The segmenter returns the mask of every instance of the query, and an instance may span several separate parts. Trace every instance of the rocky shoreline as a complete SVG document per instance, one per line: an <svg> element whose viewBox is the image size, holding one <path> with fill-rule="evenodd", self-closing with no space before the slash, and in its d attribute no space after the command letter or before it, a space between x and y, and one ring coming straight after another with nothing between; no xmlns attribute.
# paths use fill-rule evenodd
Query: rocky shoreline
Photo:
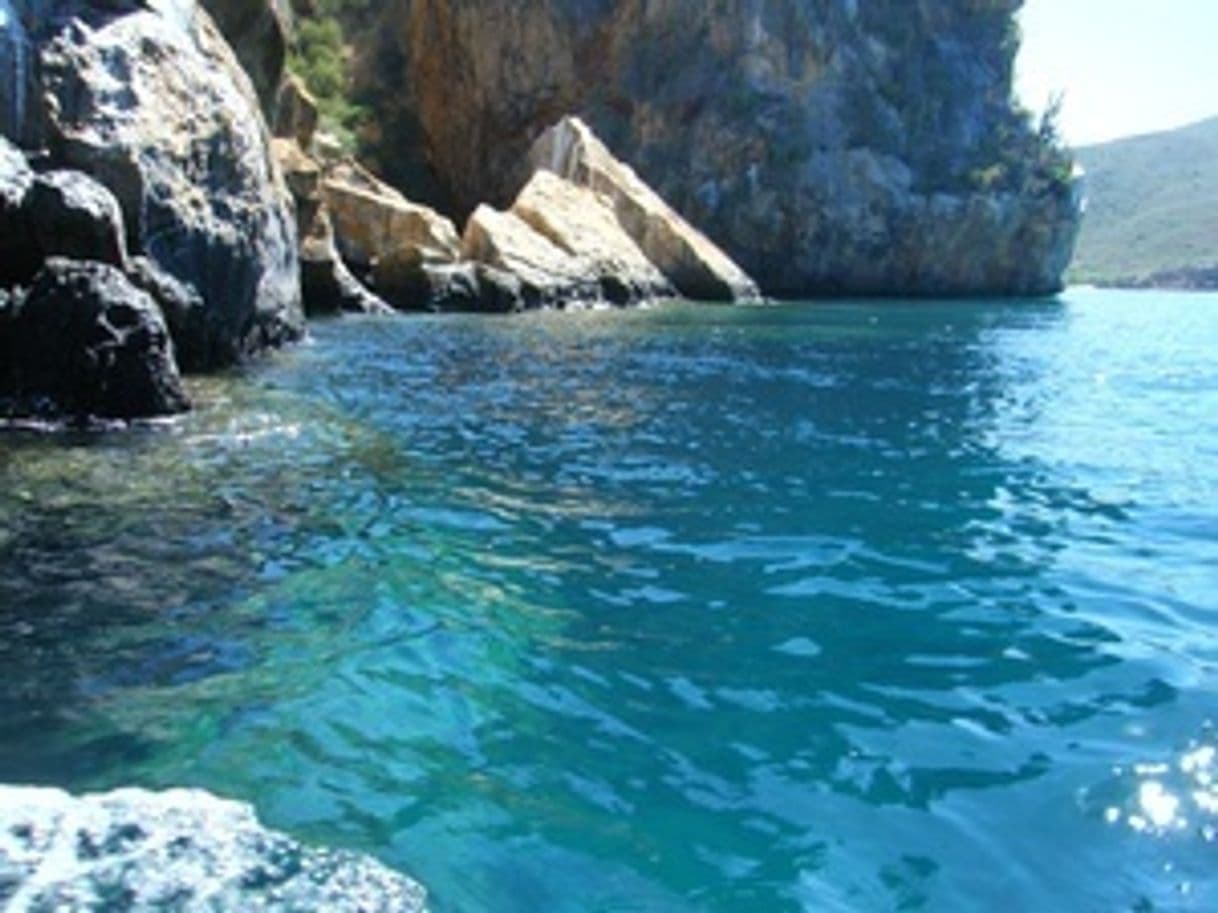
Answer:
<svg viewBox="0 0 1218 913"><path fill-rule="evenodd" d="M252 16L221 0L162 0L132 5L63 0L4 0L0 58L14 75L2 97L8 139L0 137L0 245L3 249L0 350L21 354L0 364L0 397L7 416L135 418L169 414L189 408L179 373L212 370L301 337L306 315L423 310L509 311L574 304L629 304L676 295L735 302L760 300L757 285L716 246L666 204L576 118L564 118L538 139L525 167L533 174L509 209L477 208L461 233L449 218L404 196L351 159L325 151L316 134L317 111L305 88L282 69L288 17L274 2L256 5Z"/></svg>
<svg viewBox="0 0 1218 913"><path fill-rule="evenodd" d="M284 71L292 13L285 0L0 0L0 419L130 420L180 414L191 407L182 374L219 370L303 337L310 316L435 311L513 312L531 308L629 305L670 297L737 303L759 302L767 292L1041 293L1058 289L1077 227L1078 199L1070 180L1033 168L1019 179L990 175L991 187L935 187L896 138L868 149L843 126L842 86L862 69L925 49L875 50L854 2L819 10L832 29L811 36L856 35L834 62L829 95L817 95L824 47L786 47L766 22L706 21L708 6L665 1L654 11L663 34L701 35L731 67L682 69L690 49L657 47L638 4L622 3L607 31L572 28L564 4L396 0L384 9L403 23L384 39L409 44L405 76L423 140L401 156L421 157L460 197L449 215L416 201L319 137L317 108L303 85ZM243 907L251 884L275 901L258 909L422 910L419 886L357 858L309 851L257 827L249 811L200 794L123 793L75 800L60 792L0 789L0 899L23 911L129 893L131 910L154 909L169 895L185 910ZM1002 73L981 72L955 36L934 52L958 68L1006 110ZM988 115L942 116L947 143L968 144ZM950 0L920 4L921 26L957 27ZM606 41L614 73L597 72L584 41ZM870 112L898 135L904 101ZM456 60L487 62L462 75L449 70ZM426 29L438 21L454 26L443 41ZM510 46L512 35L541 42L535 48ZM1018 3L986 4L1007 18ZM638 61L652 53L658 74Z"/></svg>

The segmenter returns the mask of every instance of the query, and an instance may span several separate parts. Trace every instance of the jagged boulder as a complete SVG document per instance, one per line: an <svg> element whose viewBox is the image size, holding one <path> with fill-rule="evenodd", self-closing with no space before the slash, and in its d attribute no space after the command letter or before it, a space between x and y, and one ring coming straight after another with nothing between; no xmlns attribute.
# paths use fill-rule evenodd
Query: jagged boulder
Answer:
<svg viewBox="0 0 1218 913"><path fill-rule="evenodd" d="M132 789L76 798L58 790L0 786L0 882L8 913L119 911L126 913L216 913L222 911L361 913L425 913L425 891L415 882L355 853L305 847L283 835L262 828L249 807L193 790L175 790L157 794Z"/></svg>
<svg viewBox="0 0 1218 913"><path fill-rule="evenodd" d="M620 225L606 198L559 176L552 171L538 170L513 203L511 211L537 232L570 255L588 263L598 278L603 296L611 303L621 305L648 299L675 295L675 289Z"/></svg>
<svg viewBox="0 0 1218 913"><path fill-rule="evenodd" d="M595 303L601 300L600 278L591 263L564 250L536 231L519 216L511 212L502 212L483 204L468 219L462 242L462 250L465 257L512 276L519 282L524 304L528 307L560 307L575 303Z"/></svg>
<svg viewBox="0 0 1218 913"><path fill-rule="evenodd" d="M26 295L8 308L9 316L0 323L0 335L6 337L0 349L7 353L7 369L0 378L0 393L10 414L128 419L174 414L188 409L167 327L157 303L130 283L120 270L105 264L55 258L48 260Z"/></svg>
<svg viewBox="0 0 1218 913"><path fill-rule="evenodd" d="M365 313L381 313L390 310L386 304L362 286L349 271L337 250L331 219L321 189L322 167L303 151L295 139L276 138L272 146L296 205L297 227L300 243L302 295L306 312L310 315L334 314L342 312Z"/></svg>
<svg viewBox="0 0 1218 913"><path fill-rule="evenodd" d="M177 340L183 350L199 354L194 369L225 365L260 349L299 337L303 332L296 236L290 198L270 154L268 136L251 83L208 15L191 0L118 10L69 0L32 9L40 37L40 128L53 164L89 173L113 192L122 209L131 253L147 256L177 281L191 287L203 303L202 320L190 324L198 338Z"/></svg>
<svg viewBox="0 0 1218 913"><path fill-rule="evenodd" d="M175 345L177 363L184 371L203 370L207 367L210 354L206 347L208 312L206 304L194 286L181 282L147 257L135 256L130 259L127 277L136 287L151 296L161 310Z"/></svg>
<svg viewBox="0 0 1218 913"><path fill-rule="evenodd" d="M533 167L551 171L576 184L592 189L606 198L612 205L622 229L684 296L701 300L728 301L753 301L761 297L757 286L729 257L660 198L631 168L615 158L584 122L574 117L566 117L541 135L530 150L529 161Z"/></svg>
<svg viewBox="0 0 1218 913"><path fill-rule="evenodd" d="M348 160L334 164L325 171L322 194L330 212L339 249L345 260L370 279L374 291L398 309L426 306L419 298L421 288L428 282L427 271L435 267L454 264L461 256L460 239L452 222L428 207L413 203L354 162Z"/></svg>
<svg viewBox="0 0 1218 913"><path fill-rule="evenodd" d="M78 171L56 170L38 175L33 182L26 197L27 220L32 230L34 240L43 258L55 256L106 263L124 270L128 268L128 256L121 209L117 201L107 188L89 176Z"/></svg>

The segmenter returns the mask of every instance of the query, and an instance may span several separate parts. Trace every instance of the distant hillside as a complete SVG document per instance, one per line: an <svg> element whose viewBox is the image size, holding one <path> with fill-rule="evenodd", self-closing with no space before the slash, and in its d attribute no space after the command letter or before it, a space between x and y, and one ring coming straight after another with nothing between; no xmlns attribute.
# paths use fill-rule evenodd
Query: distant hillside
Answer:
<svg viewBox="0 0 1218 913"><path fill-rule="evenodd" d="M1070 275L1071 281L1104 284L1218 288L1218 117L1172 131L1119 140L1078 149L1076 156L1087 172L1088 207Z"/></svg>

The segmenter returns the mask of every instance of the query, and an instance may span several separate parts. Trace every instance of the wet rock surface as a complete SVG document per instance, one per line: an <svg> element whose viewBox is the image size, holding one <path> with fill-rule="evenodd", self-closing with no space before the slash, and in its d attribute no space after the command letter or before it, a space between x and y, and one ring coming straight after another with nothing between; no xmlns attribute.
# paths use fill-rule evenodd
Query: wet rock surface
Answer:
<svg viewBox="0 0 1218 913"><path fill-rule="evenodd" d="M81 260L91 260L126 269L128 261L122 214L117 201L107 188L89 176L80 172L57 170L40 175L33 181L25 202L34 239L43 257L61 256Z"/></svg>
<svg viewBox="0 0 1218 913"><path fill-rule="evenodd" d="M34 174L25 157L16 147L0 136L0 287L28 281L40 266L41 258L28 221L27 197L34 180Z"/></svg>
<svg viewBox="0 0 1218 913"><path fill-rule="evenodd" d="M0 348L7 356L0 374L0 410L11 416L129 419L173 414L189 408L162 312L150 296L136 288L117 268L104 264L55 258L48 260L27 293L14 296L0 322Z"/></svg>
<svg viewBox="0 0 1218 913"><path fill-rule="evenodd" d="M0 903L8 913L110 913L121 910L125 913L207 913L254 910L276 913L323 911L330 913L425 913L425 892L416 883L356 854L309 848L260 826L249 807L219 799L200 791L177 790L158 794L130 789L77 798L57 790L0 786Z"/></svg>

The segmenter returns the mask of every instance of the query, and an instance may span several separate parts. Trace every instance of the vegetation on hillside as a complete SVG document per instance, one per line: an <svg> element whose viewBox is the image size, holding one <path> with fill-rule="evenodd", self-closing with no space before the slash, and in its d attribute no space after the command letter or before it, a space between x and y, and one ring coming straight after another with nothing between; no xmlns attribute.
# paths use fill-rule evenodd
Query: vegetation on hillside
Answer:
<svg viewBox="0 0 1218 913"><path fill-rule="evenodd" d="M1080 148L1076 155L1086 171L1087 209L1070 278L1074 282L1126 285L1157 284L1186 284L1190 273L1200 278L1218 269L1218 117L1185 128Z"/></svg>
<svg viewBox="0 0 1218 913"><path fill-rule="evenodd" d="M297 20L292 43L288 57L288 69L302 79L317 101L323 128L334 134L345 147L354 149L361 129L370 117L368 109L354 100L352 93L352 50L348 34L357 24L368 20L376 8L375 0L302 0L295 4Z"/></svg>

